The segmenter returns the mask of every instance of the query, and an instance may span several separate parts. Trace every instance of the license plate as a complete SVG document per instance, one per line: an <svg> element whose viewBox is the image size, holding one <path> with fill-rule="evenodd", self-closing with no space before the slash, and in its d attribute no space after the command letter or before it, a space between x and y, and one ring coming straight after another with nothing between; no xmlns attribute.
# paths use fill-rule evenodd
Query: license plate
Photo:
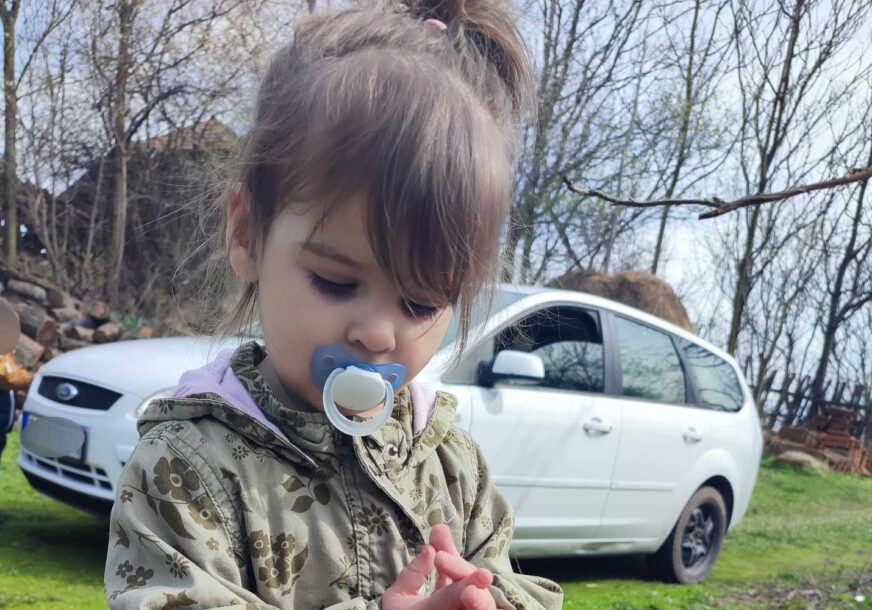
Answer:
<svg viewBox="0 0 872 610"><path fill-rule="evenodd" d="M42 457L56 457L60 462L82 463L84 460L87 442L88 430L72 421L59 418L49 418L54 420L63 422L66 434L64 434L65 440L69 438L67 435L72 429L74 431L81 430L81 435L82 441L77 448L66 454L58 456L57 451L52 451L52 446L57 449L57 445L51 442L51 434L46 435L44 430L39 436L39 447L29 447L27 441L28 435L24 433L25 428L42 418L27 412L22 415L22 435L23 445L31 452ZM42 455L50 451L51 455Z"/></svg>
<svg viewBox="0 0 872 610"><path fill-rule="evenodd" d="M67 455L59 458L59 461L71 461L80 464L84 462L86 448L87 444L88 432L86 428L82 427L84 435L84 439L78 450L74 451Z"/></svg>

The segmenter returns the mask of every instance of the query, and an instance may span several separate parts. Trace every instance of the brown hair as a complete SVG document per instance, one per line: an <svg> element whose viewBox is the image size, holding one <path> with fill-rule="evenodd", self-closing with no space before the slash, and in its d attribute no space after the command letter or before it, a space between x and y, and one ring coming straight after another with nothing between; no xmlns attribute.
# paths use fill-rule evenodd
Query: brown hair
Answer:
<svg viewBox="0 0 872 610"><path fill-rule="evenodd" d="M402 294L457 306L460 324L458 353L467 341L474 298L494 285L501 270L500 236L509 210L513 168L521 122L532 107L533 85L527 54L509 11L496 0L439 0L404 3L300 18L292 41L273 56L260 86L251 128L230 161L230 172L217 202L221 216L218 256L212 259L227 271L223 237L229 198L238 184L250 194L249 240L252 257L258 257L273 219L291 202L316 202L323 207L322 223L333 208L352 197L364 197L368 237L380 266L393 278ZM250 282L215 330L221 337L237 331L254 317L258 285ZM444 32L423 22L431 17L448 25Z"/></svg>

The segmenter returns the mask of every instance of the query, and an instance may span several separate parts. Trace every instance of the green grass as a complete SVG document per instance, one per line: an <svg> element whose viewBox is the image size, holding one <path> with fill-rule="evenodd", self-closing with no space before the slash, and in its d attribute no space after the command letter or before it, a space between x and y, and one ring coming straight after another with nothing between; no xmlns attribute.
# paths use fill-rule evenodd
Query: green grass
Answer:
<svg viewBox="0 0 872 610"><path fill-rule="evenodd" d="M560 582L566 594L565 609L598 608L635 609L784 607L789 608L872 608L872 480L830 472L820 474L812 470L777 466L767 457L763 462L750 508L744 520L728 538L710 579L701 585L691 586L670 585L648 580L646 563L642 557L596 558L529 561L521 565L526 572L546 575ZM857 595L866 597L862 603L854 601ZM799 593L814 598L811 603Z"/></svg>
<svg viewBox="0 0 872 610"><path fill-rule="evenodd" d="M644 558L635 556L615 558L567 558L521 562L521 570L555 579L565 588L567 610L587 608L627 609L728 608L776 607L781 608L872 608L872 479L778 467L767 459L763 463L751 508L742 524L730 535L711 579L699 586L675 586L648 580ZM32 490L17 467L18 433L10 435L0 472L0 514L5 518L0 527L0 609L42 610L103 608L102 572L107 540L107 522L48 499ZM855 595L865 595L866 601L854 602Z"/></svg>
<svg viewBox="0 0 872 610"><path fill-rule="evenodd" d="M19 437L17 432L9 435L0 470L0 548L0 609L55 610L65 609L87 610L107 607L103 595L102 576L108 537L108 520L95 517L66 506L38 493L31 488L18 467Z"/></svg>

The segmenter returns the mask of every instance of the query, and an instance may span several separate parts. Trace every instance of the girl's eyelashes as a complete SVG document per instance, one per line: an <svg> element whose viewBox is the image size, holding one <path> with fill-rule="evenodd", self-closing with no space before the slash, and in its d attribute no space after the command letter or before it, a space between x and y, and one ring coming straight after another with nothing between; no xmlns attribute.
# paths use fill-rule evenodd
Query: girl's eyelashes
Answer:
<svg viewBox="0 0 872 610"><path fill-rule="evenodd" d="M357 283L342 283L329 280L320 276L313 272L308 273L310 282L317 292L328 298L339 300L344 300L353 297L357 287ZM439 310L436 306L423 305L407 299L401 299L400 306L404 313L410 317L416 319L429 319L435 317Z"/></svg>
<svg viewBox="0 0 872 610"><path fill-rule="evenodd" d="M317 292L329 298L341 300L349 298L354 294L356 287L356 283L340 283L328 280L310 271L309 276L310 282Z"/></svg>
<svg viewBox="0 0 872 610"><path fill-rule="evenodd" d="M404 299L401 302L401 307L405 313L411 317L418 319L429 319L435 317L440 308L433 306L422 305L412 301Z"/></svg>

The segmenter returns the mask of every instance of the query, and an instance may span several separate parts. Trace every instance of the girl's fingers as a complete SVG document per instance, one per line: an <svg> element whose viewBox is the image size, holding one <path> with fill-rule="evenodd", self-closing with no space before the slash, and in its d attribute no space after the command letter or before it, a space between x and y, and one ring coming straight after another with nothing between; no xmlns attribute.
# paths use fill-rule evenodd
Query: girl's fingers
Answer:
<svg viewBox="0 0 872 610"><path fill-rule="evenodd" d="M435 557L436 553L432 546L426 544L419 554L407 565L403 569L398 575L394 584L385 591L385 595L417 595L419 591L434 568Z"/></svg>
<svg viewBox="0 0 872 610"><path fill-rule="evenodd" d="M437 558L439 553L460 558L459 552L456 547L449 527L444 524L440 524L431 529L430 540L430 544L437 550ZM440 590L456 581L466 577L475 570L474 566L470 566L471 569L461 571L455 569L452 575L440 570L436 582L436 590Z"/></svg>
<svg viewBox="0 0 872 610"><path fill-rule="evenodd" d="M440 524L432 528L429 541L436 551L442 551L459 556L459 552L456 548L449 526L445 524Z"/></svg>
<svg viewBox="0 0 872 610"><path fill-rule="evenodd" d="M451 584L452 584L453 580L442 572L438 572L437 575L435 587L435 590L439 590Z"/></svg>
<svg viewBox="0 0 872 610"><path fill-rule="evenodd" d="M463 608L461 597L464 591L469 587L485 590L485 593L492 582L493 578L492 574L487 570L477 570L459 582L455 582L435 592L430 596L426 598L420 606L420 610L451 610Z"/></svg>
<svg viewBox="0 0 872 610"><path fill-rule="evenodd" d="M487 589L482 589L472 586L468 586L463 591L460 598L462 610L496 610L496 606L494 598Z"/></svg>
<svg viewBox="0 0 872 610"><path fill-rule="evenodd" d="M466 577L475 572L478 568L466 560L459 556L453 555L440 550L436 553L435 566L440 575L444 575L455 581L461 580Z"/></svg>

